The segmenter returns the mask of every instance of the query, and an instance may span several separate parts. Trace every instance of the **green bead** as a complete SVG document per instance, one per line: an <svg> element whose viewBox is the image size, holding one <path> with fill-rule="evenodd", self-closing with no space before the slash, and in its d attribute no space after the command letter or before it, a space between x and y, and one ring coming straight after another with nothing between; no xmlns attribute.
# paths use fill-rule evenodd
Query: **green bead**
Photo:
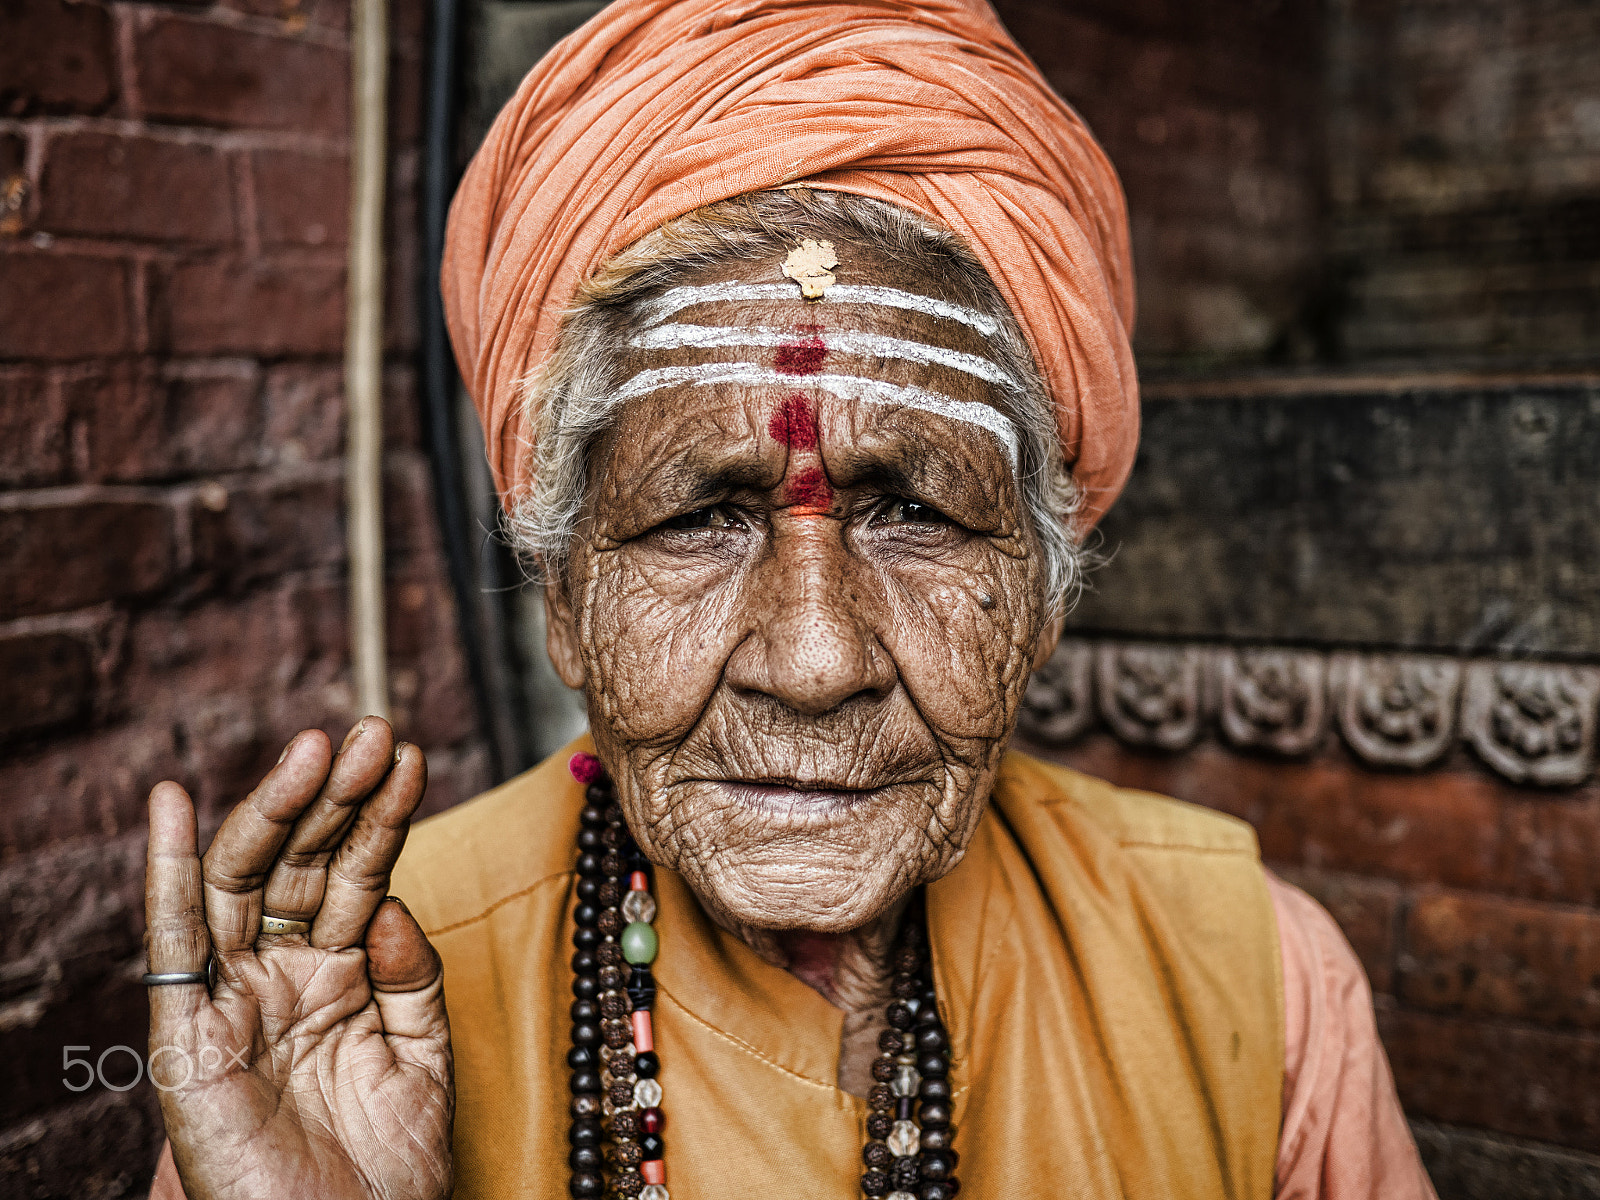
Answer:
<svg viewBox="0 0 1600 1200"><path fill-rule="evenodd" d="M659 945L657 935L652 926L642 922L634 922L625 927L621 935L620 942L624 957L630 964L645 965L653 962L657 954Z"/></svg>

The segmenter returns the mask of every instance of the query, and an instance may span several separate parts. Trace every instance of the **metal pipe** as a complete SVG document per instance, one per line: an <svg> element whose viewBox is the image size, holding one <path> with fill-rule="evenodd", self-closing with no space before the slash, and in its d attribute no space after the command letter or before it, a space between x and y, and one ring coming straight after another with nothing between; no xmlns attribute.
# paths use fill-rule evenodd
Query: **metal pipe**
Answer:
<svg viewBox="0 0 1600 1200"><path fill-rule="evenodd" d="M385 195L388 37L386 0L354 0L351 37L353 109L351 158L352 186L348 263L345 386L348 420L346 476L349 595L353 674L358 714L389 715L386 657L382 493L383 212Z"/></svg>

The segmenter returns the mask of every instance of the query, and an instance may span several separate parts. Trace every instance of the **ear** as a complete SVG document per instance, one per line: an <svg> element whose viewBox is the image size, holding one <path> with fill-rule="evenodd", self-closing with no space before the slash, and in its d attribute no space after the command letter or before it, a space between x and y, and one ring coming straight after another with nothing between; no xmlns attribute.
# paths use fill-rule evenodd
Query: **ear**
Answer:
<svg viewBox="0 0 1600 1200"><path fill-rule="evenodd" d="M1041 628L1037 637L1032 663L1032 669L1037 670L1048 662L1058 644L1064 629L1065 612L1058 606L1056 610Z"/></svg>
<svg viewBox="0 0 1600 1200"><path fill-rule="evenodd" d="M565 685L574 689L582 689L586 681L586 673L583 665L575 617L564 582L558 579L546 585L544 589L547 652L557 674Z"/></svg>

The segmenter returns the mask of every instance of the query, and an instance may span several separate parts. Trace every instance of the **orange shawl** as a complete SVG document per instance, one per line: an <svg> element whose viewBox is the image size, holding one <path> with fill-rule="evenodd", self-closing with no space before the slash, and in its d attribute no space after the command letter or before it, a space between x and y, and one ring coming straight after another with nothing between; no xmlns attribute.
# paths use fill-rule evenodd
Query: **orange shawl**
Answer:
<svg viewBox="0 0 1600 1200"><path fill-rule="evenodd" d="M1135 307L1125 205L1114 171L1082 121L1053 92L982 0L618 0L560 44L530 72L475 155L452 206L441 282L454 348L483 423L495 480L508 506L528 486L532 449L519 383L546 360L577 285L610 256L676 216L741 194L795 184L862 195L911 209L960 234L978 255L1017 316L1054 399L1064 455L1084 496L1084 529L1109 508L1131 469L1138 433L1138 388L1128 341Z"/></svg>

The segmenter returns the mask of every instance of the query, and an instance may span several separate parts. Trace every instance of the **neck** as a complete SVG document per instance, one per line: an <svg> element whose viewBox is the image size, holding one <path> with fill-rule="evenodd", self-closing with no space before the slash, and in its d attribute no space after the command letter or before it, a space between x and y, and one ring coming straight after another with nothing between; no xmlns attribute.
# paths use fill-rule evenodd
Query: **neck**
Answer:
<svg viewBox="0 0 1600 1200"><path fill-rule="evenodd" d="M834 933L801 930L765 930L723 920L713 911L713 919L740 938L764 961L786 970L824 996L834 1006L850 1014L882 1008L889 1000L893 973L891 955L910 896L901 898L890 910L858 929Z"/></svg>

